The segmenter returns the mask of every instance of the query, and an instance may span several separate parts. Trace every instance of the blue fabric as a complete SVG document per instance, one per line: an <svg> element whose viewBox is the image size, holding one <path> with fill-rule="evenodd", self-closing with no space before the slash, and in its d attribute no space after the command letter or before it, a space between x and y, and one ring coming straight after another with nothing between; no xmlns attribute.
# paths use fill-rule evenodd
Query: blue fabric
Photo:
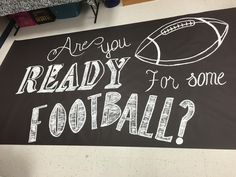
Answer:
<svg viewBox="0 0 236 177"><path fill-rule="evenodd" d="M113 7L117 6L120 2L120 0L104 0L104 2L105 6L110 8Z"/></svg>

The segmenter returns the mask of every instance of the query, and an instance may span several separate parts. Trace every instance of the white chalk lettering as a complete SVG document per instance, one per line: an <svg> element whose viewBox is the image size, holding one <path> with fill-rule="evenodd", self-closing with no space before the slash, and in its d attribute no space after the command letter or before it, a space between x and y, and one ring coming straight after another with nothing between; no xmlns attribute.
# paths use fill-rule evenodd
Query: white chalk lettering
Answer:
<svg viewBox="0 0 236 177"><path fill-rule="evenodd" d="M84 104L82 100L81 99L77 99L73 104L71 107L69 114L69 125L73 133L78 133L83 127L85 123L86 119L86 109Z"/></svg>
<svg viewBox="0 0 236 177"><path fill-rule="evenodd" d="M116 39L111 42L112 43L107 42L106 45L102 44L97 48L100 48L103 53L106 54L106 58L111 58L112 55L110 54L113 52L117 50L117 49L121 49L126 48L131 46L130 42L129 45L126 41L126 38L122 38L124 39L118 39L118 40Z"/></svg>
<svg viewBox="0 0 236 177"><path fill-rule="evenodd" d="M169 119L171 111L174 98L168 97L167 97L164 104L161 114L161 115L158 126L156 134L155 139L160 140L158 141L171 142L173 137L174 136L170 136L166 137L165 134Z"/></svg>
<svg viewBox="0 0 236 177"><path fill-rule="evenodd" d="M16 94L20 94L24 93L26 87L27 92L30 93L37 91L36 87L37 83L36 79L37 79L43 74L44 70L44 68L43 67L38 65L39 66L29 66L26 70L26 72L19 88Z"/></svg>
<svg viewBox="0 0 236 177"><path fill-rule="evenodd" d="M149 124L153 113L153 111L155 107L157 96L153 95L150 95L144 111L142 119L140 125L138 132L138 135L141 136L149 138L152 138L153 134L154 133L150 133L146 132L148 131Z"/></svg>
<svg viewBox="0 0 236 177"><path fill-rule="evenodd" d="M178 138L176 140L176 144L180 145L183 144L183 138L187 124L187 123L193 116L195 112L195 104L190 100L183 100L179 105L184 108L188 108L188 110L186 114L185 114L181 120L181 121L178 133Z"/></svg>
<svg viewBox="0 0 236 177"><path fill-rule="evenodd" d="M222 80L224 77L224 72L222 72L219 74L218 74L215 72L202 72L197 75L194 74L196 73L191 73L191 76L188 78L185 79L188 81L188 85L191 87L200 87L204 86L213 85L218 86L216 85L222 86L226 84L228 82Z"/></svg>
<svg viewBox="0 0 236 177"><path fill-rule="evenodd" d="M77 63L74 63L70 68L69 70L61 82L59 86L55 91L56 92L72 91L77 90L75 89L79 86L78 81L78 74ZM66 86L66 84L68 81L68 86Z"/></svg>
<svg viewBox="0 0 236 177"><path fill-rule="evenodd" d="M166 77L167 76L163 76L160 81L160 85L162 89L166 89L167 88L169 83L171 83L172 88L174 89L178 89L179 88L179 84L177 84L174 78L170 76Z"/></svg>
<svg viewBox="0 0 236 177"><path fill-rule="evenodd" d="M39 106L34 108L33 107L31 120L30 131L29 136L28 143L31 143L36 142L37 136L37 129L39 128L37 128L40 123L41 125L41 121L37 120L39 119L39 110L47 107L47 105L41 105L43 106Z"/></svg>
<svg viewBox="0 0 236 177"><path fill-rule="evenodd" d="M124 126L127 122L129 134L133 135L137 135L146 138L156 138L154 140L170 143L172 142L173 136L166 136L166 131L168 126L173 104L174 98L170 97L166 98L162 109L159 121L157 125L152 123L151 127L151 121L156 104L157 99L157 95L149 95L142 117L138 130L138 93L132 93L127 101L122 113L121 109L118 104L121 98L121 94L117 92L108 92L105 96L105 102L103 106L103 111L101 123L101 128L109 126L117 122L116 129L117 131L121 131ZM68 123L71 131L76 134L82 131L87 119L87 113L85 105L83 101L79 98L74 101L69 111L68 118ZM66 111L61 103L56 103L51 112L48 123L50 134L54 137L60 137L64 131L66 126L67 118ZM177 145L183 144L183 136L184 136L187 124L193 116L195 112L195 104L190 100L187 99L182 101L179 105L182 108L188 109L186 113L182 117L179 128L178 135L175 141ZM32 113L30 129L28 142L31 143L36 142L37 138L38 129L38 125L42 123L39 120L39 111L42 109L47 107L47 105L43 105L33 108ZM99 93L94 95L87 97L87 100L91 100L91 130L98 129L97 121L98 111L98 98L103 95ZM157 126L156 135L153 137L153 133L147 130L153 128L153 125Z"/></svg>
<svg viewBox="0 0 236 177"><path fill-rule="evenodd" d="M91 128L92 130L97 129L97 99L99 96L100 98L102 94L100 93L98 94L87 97L89 98L86 99L91 100Z"/></svg>
<svg viewBox="0 0 236 177"><path fill-rule="evenodd" d="M113 59L107 60L109 61L105 64L107 64L111 72L111 80L109 84L105 86L105 89L114 89L119 88L122 84L120 82L120 73L124 66L128 61L131 58L129 57L123 57L125 58L117 59L119 58L115 59ZM119 65L118 63L119 60Z"/></svg>
<svg viewBox="0 0 236 177"><path fill-rule="evenodd" d="M101 126L102 127L108 126L112 124L117 121L121 114L121 110L119 106L116 104L121 98L121 97L120 93L116 92L108 92L107 94L106 92L104 107L102 119Z"/></svg>
<svg viewBox="0 0 236 177"><path fill-rule="evenodd" d="M133 93L128 100L125 107L123 112L117 125L116 130L121 131L121 130L123 126L126 121L129 121L129 133L135 135L137 134L137 116L138 98L138 94L134 93Z"/></svg>
<svg viewBox="0 0 236 177"><path fill-rule="evenodd" d="M91 61L84 62L83 76L79 85L79 79L78 62L71 65L64 77L61 76L62 71L61 71L65 64L57 64L49 65L43 79L40 79L40 84L38 83L39 77L41 77L44 72L44 68L41 66L31 66L26 69L26 73L16 94L21 94L25 92L25 89L29 93L35 92L40 93L47 93L60 92L80 90L90 90L94 88L99 82L105 74L105 68L103 63L99 60L95 60ZM130 57L124 57L120 59L109 59L106 64L110 71L110 83L103 88L107 89L116 89L122 86L120 79L121 72L127 62L129 61Z"/></svg>
<svg viewBox="0 0 236 177"><path fill-rule="evenodd" d="M70 37L67 37L66 41L63 46L60 46L54 49L53 49L48 53L47 58L48 61L52 61L56 60L63 51L68 51L70 55L70 56L74 57L78 57L84 54L85 50L86 50L91 46L94 44L96 46L97 46L103 43L104 39L103 37L98 37L92 40L91 42L85 41L82 43L75 43L74 49L72 46L72 42Z"/></svg>
<svg viewBox="0 0 236 177"><path fill-rule="evenodd" d="M54 92L57 87L58 83L58 81L56 81L57 76L59 72L63 67L63 64L54 64L56 65L52 65L48 66L48 69L41 86L39 91L36 93L50 93ZM50 85L52 86L49 86Z"/></svg>
<svg viewBox="0 0 236 177"><path fill-rule="evenodd" d="M49 122L49 128L51 135L55 137L59 137L63 132L65 127L67 116L66 118L66 113L65 109L62 104L58 103L54 106L54 107L50 115Z"/></svg>
<svg viewBox="0 0 236 177"><path fill-rule="evenodd" d="M162 76L162 77L158 79L157 77L156 79L156 76L158 72L158 71L147 70L146 73L146 74L151 73L152 75L152 79L149 80L151 83L150 87L144 92L148 92L149 91L154 87L155 83L159 83L159 85L162 89L166 89L170 84L171 86L171 88L175 89L175 90L179 88L179 84L176 81L172 76Z"/></svg>
<svg viewBox="0 0 236 177"><path fill-rule="evenodd" d="M103 76L105 71L105 69L101 61L97 60L93 61L89 61L85 63L85 69L81 85L78 90L91 90L99 81ZM93 71L93 76L92 74Z"/></svg>

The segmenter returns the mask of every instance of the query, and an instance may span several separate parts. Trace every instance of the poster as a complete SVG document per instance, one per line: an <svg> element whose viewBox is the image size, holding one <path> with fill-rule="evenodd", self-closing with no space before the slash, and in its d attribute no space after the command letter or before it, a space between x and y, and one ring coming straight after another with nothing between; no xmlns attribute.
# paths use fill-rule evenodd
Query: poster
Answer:
<svg viewBox="0 0 236 177"><path fill-rule="evenodd" d="M0 144L57 145L126 146L147 147L201 148L222 149L236 149L236 62L235 58L236 34L236 9L227 9L145 22L80 32L14 42L0 69Z"/></svg>

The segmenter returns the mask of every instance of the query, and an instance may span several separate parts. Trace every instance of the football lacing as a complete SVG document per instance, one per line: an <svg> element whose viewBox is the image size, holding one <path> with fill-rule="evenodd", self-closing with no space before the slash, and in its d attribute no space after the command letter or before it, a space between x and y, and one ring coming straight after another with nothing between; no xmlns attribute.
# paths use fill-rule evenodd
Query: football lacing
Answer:
<svg viewBox="0 0 236 177"><path fill-rule="evenodd" d="M168 26L161 30L161 34L166 35L167 35L173 32L184 28L191 27L195 25L195 21L193 20L187 20L179 22L178 22L174 24Z"/></svg>

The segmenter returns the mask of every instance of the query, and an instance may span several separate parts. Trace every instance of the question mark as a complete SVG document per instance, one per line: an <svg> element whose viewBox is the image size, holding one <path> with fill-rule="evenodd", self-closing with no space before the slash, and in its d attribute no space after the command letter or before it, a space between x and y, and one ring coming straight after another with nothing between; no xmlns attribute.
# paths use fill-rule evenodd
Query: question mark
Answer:
<svg viewBox="0 0 236 177"><path fill-rule="evenodd" d="M193 116L195 112L195 104L190 100L183 100L179 105L184 108L188 108L188 109L187 113L183 116L181 121L178 133L178 138L176 139L176 143L179 145L183 144L183 138L187 124L187 123Z"/></svg>

